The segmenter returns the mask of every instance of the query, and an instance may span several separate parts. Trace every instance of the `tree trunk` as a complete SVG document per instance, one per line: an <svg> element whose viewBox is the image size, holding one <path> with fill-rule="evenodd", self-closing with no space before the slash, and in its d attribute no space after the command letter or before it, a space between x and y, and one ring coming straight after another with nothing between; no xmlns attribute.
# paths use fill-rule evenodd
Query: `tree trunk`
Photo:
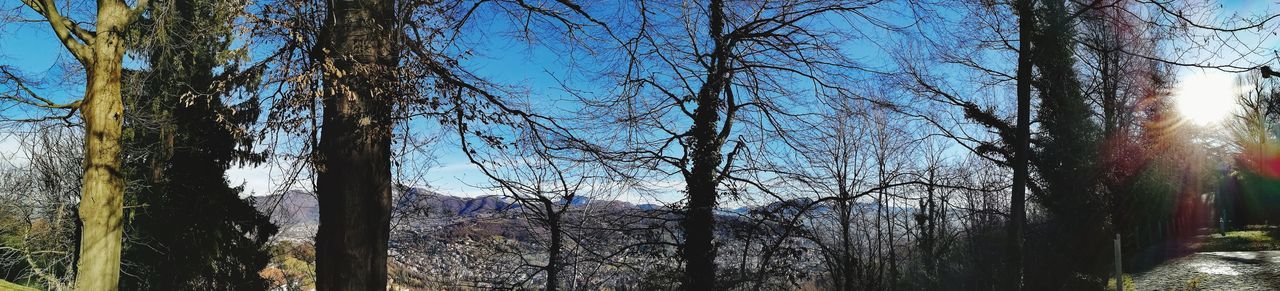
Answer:
<svg viewBox="0 0 1280 291"><path fill-rule="evenodd" d="M714 0L708 5L710 33L715 44L712 53L706 81L697 94L692 127L690 131L692 142L691 157L693 161L691 170L686 176L688 203L684 219L681 223L685 237L682 255L685 261L684 290L716 290L716 248L714 244L714 232L715 218L713 213L717 198L718 169L721 163L721 147L723 143L719 137L717 126L719 116L718 111L721 105L720 94L727 86L729 50L723 36L724 16L722 1Z"/></svg>
<svg viewBox="0 0 1280 291"><path fill-rule="evenodd" d="M385 290L387 282L387 255L391 202L390 144L392 123L390 118L394 79L398 59L394 21L394 0L342 1L330 0L315 55L324 68L323 85L324 116L316 164L318 173L316 187L319 205L320 223L317 235L317 290Z"/></svg>
<svg viewBox="0 0 1280 291"><path fill-rule="evenodd" d="M1030 129L1029 131L1032 71L1030 38L1032 34L1034 17L1032 13L1032 0L1018 0L1014 6L1019 18L1019 32L1020 36L1018 54L1017 83L1017 109L1014 158L1012 162L1013 170L1012 192L1007 246L1008 250L1008 265L1006 290L1021 290L1023 274L1023 236L1025 221L1025 194L1029 174L1028 170Z"/></svg>
<svg viewBox="0 0 1280 291"><path fill-rule="evenodd" d="M96 41L91 46L91 61L86 64L87 86L81 109L85 129L84 162L84 172L79 215L83 225L77 267L76 290L118 290L123 227L122 223L124 184L121 165L121 138L123 119L123 102L121 94L121 64L124 52L123 33L128 20L129 9L123 2L99 1L96 28L99 33Z"/></svg>
<svg viewBox="0 0 1280 291"><path fill-rule="evenodd" d="M851 227L852 217L851 201L848 197L845 185L842 180L839 186L840 196L843 200L840 201L840 211L838 219L841 230L839 266L839 270L837 274L838 278L833 278L837 285L837 290L844 291L853 290L854 281L853 270L855 267L853 261Z"/></svg>
<svg viewBox="0 0 1280 291"><path fill-rule="evenodd" d="M561 258L562 238L561 219L558 213L552 212L547 212L552 216L548 218L550 233L549 259L546 269L547 277L546 285L544 290L549 291L555 291L559 289L559 276L562 266Z"/></svg>
<svg viewBox="0 0 1280 291"><path fill-rule="evenodd" d="M837 289L843 291L855 290L855 272L858 267L856 255L854 252L851 231L852 225L852 204L851 200L842 201L841 212L839 216L841 231L841 240L840 277L836 278L840 285ZM840 197L848 197L846 194Z"/></svg>

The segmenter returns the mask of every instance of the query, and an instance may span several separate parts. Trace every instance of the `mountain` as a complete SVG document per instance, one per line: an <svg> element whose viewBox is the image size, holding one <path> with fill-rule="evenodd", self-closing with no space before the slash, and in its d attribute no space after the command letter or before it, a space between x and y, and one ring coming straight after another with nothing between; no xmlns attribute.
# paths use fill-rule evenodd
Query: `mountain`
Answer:
<svg viewBox="0 0 1280 291"><path fill-rule="evenodd" d="M248 198L258 211L268 215L273 223L279 226L280 232L276 235L280 237L299 240L309 240L313 237L319 223L318 202L313 193L299 190L291 190L281 194L262 196L253 196Z"/></svg>
<svg viewBox="0 0 1280 291"><path fill-rule="evenodd" d="M476 197L464 197L450 196L419 188L410 188L403 191L398 191L393 194L395 200L394 207L398 210L410 209L425 210L433 216L473 216L479 214L503 211L518 208L519 204L513 204L501 196L493 195L488 195Z"/></svg>
<svg viewBox="0 0 1280 291"><path fill-rule="evenodd" d="M446 195L419 188L411 188L405 191L396 191L393 195L393 213L412 213L431 218L471 217L479 215L491 214L519 208L519 204L513 204L501 196L491 195L475 197L460 197ZM314 193L298 190L291 190L281 194L250 197L251 201L260 212L267 214L281 228L280 235L286 239L308 240L313 237L319 222L318 202Z"/></svg>

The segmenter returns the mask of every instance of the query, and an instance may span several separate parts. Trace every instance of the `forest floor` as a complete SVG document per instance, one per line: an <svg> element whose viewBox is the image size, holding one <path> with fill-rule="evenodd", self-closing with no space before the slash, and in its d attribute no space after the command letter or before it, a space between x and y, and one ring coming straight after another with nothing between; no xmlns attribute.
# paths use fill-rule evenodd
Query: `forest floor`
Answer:
<svg viewBox="0 0 1280 291"><path fill-rule="evenodd" d="M1280 240L1271 239L1278 233L1274 228L1269 230L1253 230L1229 232L1225 235L1211 234L1203 236L1201 240L1188 246L1198 252L1167 261L1146 271L1133 275L1134 290L1280 290Z"/></svg>

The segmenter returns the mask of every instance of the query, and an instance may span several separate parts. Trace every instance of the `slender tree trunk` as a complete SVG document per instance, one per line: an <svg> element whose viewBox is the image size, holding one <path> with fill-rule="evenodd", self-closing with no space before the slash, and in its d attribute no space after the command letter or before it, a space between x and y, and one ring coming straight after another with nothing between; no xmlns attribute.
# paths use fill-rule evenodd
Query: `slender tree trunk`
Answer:
<svg viewBox="0 0 1280 291"><path fill-rule="evenodd" d="M123 119L123 102L121 92L121 66L124 50L123 32L128 20L129 7L122 2L110 1L99 1L96 27L99 32L96 41L91 46L92 61L86 64L87 86L81 109L85 129L84 162L84 172L79 215L83 225L77 268L76 285L77 290L118 290L123 227L122 223L124 184L121 165L121 138Z"/></svg>
<svg viewBox="0 0 1280 291"><path fill-rule="evenodd" d="M548 220L549 224L550 236L549 257L546 269L547 275L547 282L544 290L549 291L555 291L559 289L559 276L562 266L561 250L562 246L562 233L560 217L558 213L548 212L551 216Z"/></svg>
<svg viewBox="0 0 1280 291"><path fill-rule="evenodd" d="M854 283L854 276L853 271L855 267L852 249L852 239L851 230L852 216L851 201L848 196L845 184L842 180L839 186L840 197L845 200L840 201L839 225L841 228L841 243L839 268L838 278L833 278L837 283L837 290L843 291L852 290Z"/></svg>
<svg viewBox="0 0 1280 291"><path fill-rule="evenodd" d="M723 143L718 136L717 124L719 116L718 112L721 102L719 94L727 88L729 48L723 36L724 16L722 1L712 0L708 6L710 31L714 44L706 82L702 86L696 96L697 107L694 111L693 124L690 133L693 140L690 151L693 162L692 168L686 176L688 203L682 226L685 237L682 255L685 260L684 290L716 290L716 248L714 244L714 231L715 219L713 211L717 200L717 171L721 163L721 147Z"/></svg>
<svg viewBox="0 0 1280 291"><path fill-rule="evenodd" d="M387 256L391 202L390 143L392 125L390 118L395 69L398 63L394 17L394 0L344 1L330 0L316 51L318 59L326 69L323 76L324 120L317 159L317 193L319 200L320 223L317 235L317 290L385 290L387 282Z"/></svg>
<svg viewBox="0 0 1280 291"><path fill-rule="evenodd" d="M837 195L840 199L837 204L840 233L840 255L838 265L838 277L833 279L837 290L844 291L852 290L854 286L856 262L852 249L852 232L853 198L849 192L849 158L844 151L836 154L835 178L837 183ZM844 137L844 132L840 131L838 140L841 151L849 148ZM843 130L844 126L839 127Z"/></svg>
<svg viewBox="0 0 1280 291"><path fill-rule="evenodd" d="M1018 0L1014 6L1019 18L1019 32L1020 36L1018 54L1017 83L1017 109L1014 158L1012 162L1013 170L1012 192L1007 246L1008 250L1008 265L1006 290L1021 290L1023 275L1023 235L1025 223L1025 194L1029 174L1028 170L1030 130L1029 131L1032 71L1030 38L1032 34L1034 19L1032 8L1032 0Z"/></svg>

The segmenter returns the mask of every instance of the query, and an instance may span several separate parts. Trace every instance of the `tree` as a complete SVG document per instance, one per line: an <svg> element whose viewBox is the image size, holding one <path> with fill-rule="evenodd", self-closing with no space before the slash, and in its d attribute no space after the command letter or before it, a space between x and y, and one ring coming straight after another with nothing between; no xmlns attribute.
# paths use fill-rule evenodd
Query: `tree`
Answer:
<svg viewBox="0 0 1280 291"><path fill-rule="evenodd" d="M566 242L569 238L570 220L576 216L580 219L584 216L580 208L577 214L570 211L591 198L590 194L606 191L606 184L597 181L603 179L587 162L575 162L573 158L559 157L554 149L563 147L552 137L542 136L535 132L523 132L505 152L500 152L498 157L490 157L472 148L465 136L461 137L463 151L473 165L477 165L483 174L495 184L495 188L520 206L517 210L527 220L546 231L546 263L536 268L545 273L545 284L542 290L559 290L565 280L562 271L572 264L566 260ZM459 134L464 135L468 127L459 127Z"/></svg>
<svg viewBox="0 0 1280 291"><path fill-rule="evenodd" d="M1064 274L1100 275L1100 264L1105 263L1107 235L1097 226L1105 224L1109 201L1100 196L1097 171L1099 129L1093 122L1093 112L1084 95L1076 71L1075 19L1071 15L1064 1L1046 1L1035 10L1040 23L1030 38L1033 45L1032 61L1039 73L1034 80L1040 100L1037 117L1040 130L1037 139L1035 168L1045 191L1035 201L1045 209L1048 231L1039 238L1046 250L1071 246L1077 250L1071 255L1058 257L1061 261L1037 265L1039 269L1029 281L1036 290L1056 286L1073 286L1084 289L1101 287L1087 281L1077 281Z"/></svg>
<svg viewBox="0 0 1280 291"><path fill-rule="evenodd" d="M232 49L233 23L245 3L238 1L204 0L159 1L144 20L149 26L141 34L151 35L151 43L140 49L148 64L145 70L127 73L126 79L133 88L127 92L125 131L129 206L127 226L129 233L123 255L128 275L121 285L130 290L264 290L267 283L258 275L270 257L266 244L277 228L248 201L240 198L241 188L228 185L226 170L233 164L263 162L263 156L252 151L253 138L248 133L248 126L256 121L260 109L254 96L238 104L225 104L223 100L256 93L256 70L241 71L239 62L243 50Z"/></svg>
<svg viewBox="0 0 1280 291"><path fill-rule="evenodd" d="M857 105L843 98L831 103L829 112L823 115L822 126L810 130L817 133L810 139L815 142L799 144L800 168L808 171L795 171L815 180L811 182L797 178L819 195L819 200L830 200L829 205L834 221L821 224L817 223L811 239L817 244L830 278L832 290L857 290L861 288L871 289L871 279L863 266L872 264L863 259L861 247L864 243L857 232L866 230L857 227L864 224L857 221L862 208L858 201L871 192L859 191L858 187L865 181L871 181L865 149L861 144L865 141L868 129L859 122L866 113L859 111ZM833 232L835 237L827 236ZM836 231L829 230L836 227Z"/></svg>
<svg viewBox="0 0 1280 291"><path fill-rule="evenodd" d="M326 2L327 12L312 54L322 66L323 91L320 95L324 108L320 139L316 152L316 190L319 201L320 223L316 239L317 263L317 289L322 290L380 290L386 288L387 268L387 249L389 238L391 210L391 153L392 107L398 93L396 84L400 53L400 26L397 21L397 1L383 0L357 2L331 0Z"/></svg>
<svg viewBox="0 0 1280 291"><path fill-rule="evenodd" d="M121 90L122 60L127 47L125 33L148 5L148 0L139 0L132 8L122 0L98 1L94 23L95 29L84 28L78 23L89 23L69 19L62 14L53 0L22 0L24 4L41 16L50 26L57 38L85 70L86 81L83 99L60 104L31 92L24 98L9 98L24 104L47 108L70 110L69 115L79 111L84 124L85 135L84 154L84 171L79 212L83 224L76 276L75 288L83 290L116 290L118 286L123 228L124 179L121 161L121 135L124 116Z"/></svg>
<svg viewBox="0 0 1280 291"><path fill-rule="evenodd" d="M932 181L922 180L911 166L917 147L924 138L918 138L911 123L894 119L901 116L888 107L847 97L838 97L824 103L820 121L800 135L808 142L795 144L799 158L794 167L783 171L794 174L787 179L797 181L800 191L814 193L812 206L806 208L815 219L807 237L816 244L831 281L829 287L835 290L893 289L900 279L900 261L908 256L900 253L900 239L910 226L899 219L905 217L899 203L912 198L903 188L918 185L933 187Z"/></svg>
<svg viewBox="0 0 1280 291"><path fill-rule="evenodd" d="M1227 124L1232 171L1223 177L1237 187L1220 193L1218 209L1227 211L1221 217L1236 225L1261 224L1280 219L1280 215L1267 211L1259 211L1280 204L1280 199L1263 193L1271 193L1280 187L1276 180L1280 176L1280 172L1270 166L1280 158L1276 151L1280 146L1280 126L1277 122L1280 118L1280 110L1277 106L1280 101L1280 83L1273 79L1261 79L1257 73L1237 77L1237 84L1244 89L1236 93L1236 102L1240 109ZM1247 204L1251 207L1236 206L1229 209L1223 206Z"/></svg>
<svg viewBox="0 0 1280 291"><path fill-rule="evenodd" d="M1155 170L1166 166L1160 160L1168 160L1166 151L1172 139L1157 137L1171 134L1172 130L1158 124L1172 120L1172 115L1164 113L1170 89L1167 79L1175 74L1157 61L1123 52L1155 55L1153 51L1161 48L1169 35L1162 32L1159 25L1129 12L1142 4L1134 2L1096 8L1081 14L1078 27L1079 45L1077 54L1082 92L1094 106L1094 115L1099 126L1097 177L1101 192L1110 200L1109 224L1113 232L1121 236L1123 254L1132 254L1147 248L1153 236L1142 230L1154 228L1159 212L1171 208L1161 202L1168 201L1168 195L1159 195L1176 192L1161 189L1169 185L1156 185ZM1129 255L1124 257L1124 265L1135 266ZM1177 178L1159 177L1170 181Z"/></svg>
<svg viewBox="0 0 1280 291"><path fill-rule="evenodd" d="M82 170L80 150L83 143L76 129L56 124L37 124L30 125L34 132L21 134L15 133L3 138L9 140L17 139L23 145L20 152L8 153L5 164L0 164L0 210L0 245L0 279L50 290L71 290L76 260L75 251L78 245L79 226L74 209L76 200L79 195Z"/></svg>
<svg viewBox="0 0 1280 291"><path fill-rule="evenodd" d="M413 131L397 132L396 124L417 117L432 118L447 126L464 126L471 123L513 123L512 118L532 124L546 119L505 104L502 91L461 67L458 59L470 53L450 51L453 40L481 5L462 2L371 1L355 3L348 1L325 1L321 4L308 1L284 0L261 6L263 14L254 32L258 38L271 40L280 46L261 63L274 65L267 74L266 83L281 89L267 96L271 103L265 130L299 135L301 141L296 173L312 170L319 203L321 220L317 238L317 285L321 290L385 288L391 208L393 137L411 138ZM498 6L519 5L520 10L557 19L561 14L505 1ZM465 133L500 143L494 135L478 131ZM558 1L561 6L578 7L570 1Z"/></svg>
<svg viewBox="0 0 1280 291"><path fill-rule="evenodd" d="M1017 53L1016 93L1017 97L1016 120L1012 142L1013 151L1011 165L1013 172L1010 201L1008 238L1006 242L1008 249L1008 264L1006 290L1021 290L1023 285L1024 267L1024 228L1026 224L1026 191L1029 178L1028 162L1030 158L1030 116L1032 65L1031 57L1032 45L1028 39L1035 27L1033 12L1033 0L1016 0L1014 5L1018 19L1018 29L1019 41Z"/></svg>
<svg viewBox="0 0 1280 291"><path fill-rule="evenodd" d="M851 78L848 73L862 68L858 62L840 53L839 48L857 32L832 29L825 20L844 21L854 28L887 24L864 12L876 7L877 2L853 1L800 1L776 5L740 2L712 1L693 9L682 4L645 1L633 6L637 15L611 27L627 27L626 33L636 33L620 44L627 51L622 65L617 65L603 75L617 79L619 95L606 98L589 98L586 116L620 127L612 127L598 139L624 141L588 148L603 159L626 163L664 175L671 175L684 182L680 250L683 261L682 288L690 290L712 290L717 288L716 208L721 199L721 190L731 183L757 189L768 188L744 174L754 169L742 166L741 156L749 155L749 143L786 143L795 141L783 124L798 115L788 103L793 96L824 95L846 91L836 84ZM797 81L813 86L795 88Z"/></svg>
<svg viewBox="0 0 1280 291"><path fill-rule="evenodd" d="M1062 119L1055 135L1061 135L1063 131L1079 129L1079 112L1093 118L1092 106L1070 105L1085 87L1077 80L1063 80L1063 76L1077 78L1081 74L1063 70L1075 68L1062 64L1079 60L1073 51L1082 47L1107 53L1109 59L1131 58L1160 65L1191 67L1233 71L1250 69L1253 65L1239 65L1246 57L1259 55L1256 45L1240 41L1236 34L1265 26L1274 16L1259 17L1250 21L1242 17L1231 17L1223 23L1245 19L1246 24L1238 27L1219 26L1197 19L1207 6L1190 3L1143 1L1132 3L1048 1L1013 1L1007 2L973 1L944 7L940 10L975 15L978 21L940 22L944 27L921 31L922 44L933 46L934 60L982 75L975 84L961 86L974 90L974 96L962 96L952 83L935 81L941 76L931 73L942 69L921 70L917 60L903 60L910 90L941 103L956 106L971 124L983 127L993 138L972 134L970 126L947 123L946 116L928 116L943 135L968 148L980 157L1000 166L1012 168L1014 184L1007 214L1006 254L1014 257L1026 252L1021 245L1029 236L1025 235L1027 198L1052 203L1038 197L1052 196L1044 177L1033 177L1038 173L1022 170L1028 163L1034 167L1054 163L1039 160L1039 155L1019 148L1023 146L1038 146L1043 153L1042 139L1020 132L1029 129L1030 121L1033 90L1056 90L1051 93L1040 92L1042 97L1050 98L1052 111L1072 111L1061 116L1045 117L1036 120ZM1135 18L1150 31L1150 43L1116 46L1080 37L1073 31L1084 18L1092 17L1099 10ZM1009 111L1017 116L1010 122L997 103L979 101L991 88L1016 82L1017 107ZM1103 105L1104 132L1108 133L1125 120L1118 95L1098 99ZM1018 289L1024 258L1007 257L1004 289ZM1088 147L1067 144L1071 142L1095 143L1094 148L1083 153L1096 155L1098 137L1092 137L1093 141L1079 140L1051 146L1056 151L1068 147L1082 149ZM1229 48L1243 56L1224 63L1207 58ZM1169 48L1158 48L1159 38L1178 38L1187 40ZM1152 74L1131 74L1146 79L1162 70L1157 66L1138 64L1134 70L1152 69ZM981 36L976 39L970 34L959 34L949 26L959 23L965 29L978 31ZM1074 164L1062 166L1055 165L1052 171L1082 166ZM1090 189L1089 199L1097 200L1098 189ZM1110 81L1100 81L1100 87L1117 87ZM1199 52L1163 55L1166 51ZM948 33L959 36L946 41ZM1049 54L1037 60L1042 52Z"/></svg>

